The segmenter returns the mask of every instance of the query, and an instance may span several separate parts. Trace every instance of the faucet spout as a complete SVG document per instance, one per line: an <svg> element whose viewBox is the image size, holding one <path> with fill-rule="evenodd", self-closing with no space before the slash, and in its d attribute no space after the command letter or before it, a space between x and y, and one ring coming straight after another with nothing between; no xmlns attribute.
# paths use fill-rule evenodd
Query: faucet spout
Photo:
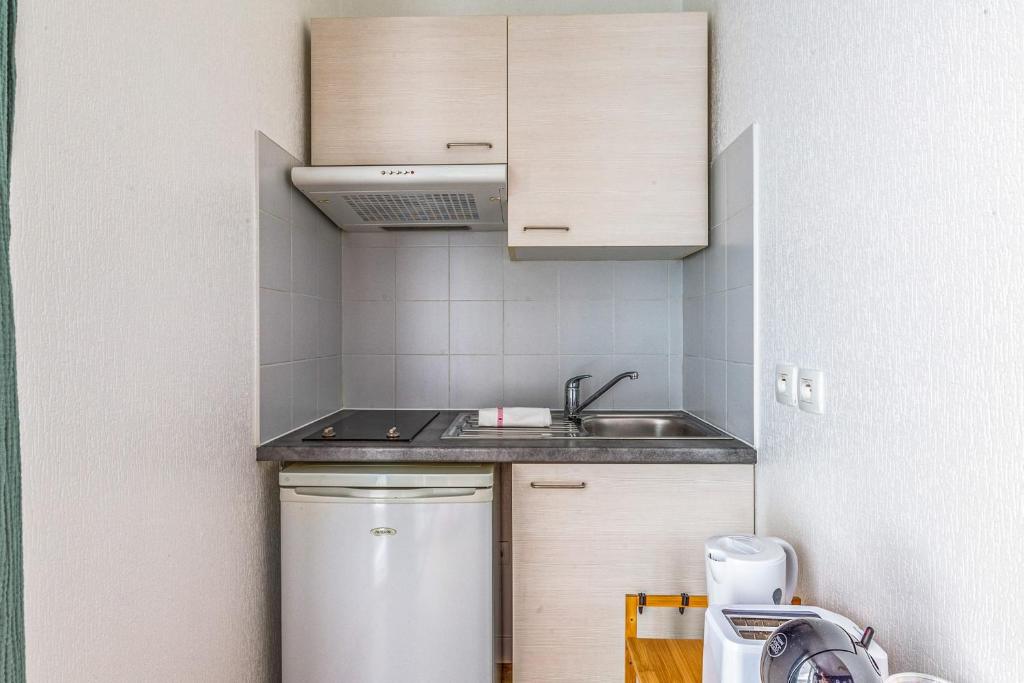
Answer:
<svg viewBox="0 0 1024 683"><path fill-rule="evenodd" d="M636 370L621 373L610 380L586 399L578 402L571 406L567 401L565 418L575 421L579 421L581 412L608 391L619 382L624 379L637 380L639 375Z"/></svg>

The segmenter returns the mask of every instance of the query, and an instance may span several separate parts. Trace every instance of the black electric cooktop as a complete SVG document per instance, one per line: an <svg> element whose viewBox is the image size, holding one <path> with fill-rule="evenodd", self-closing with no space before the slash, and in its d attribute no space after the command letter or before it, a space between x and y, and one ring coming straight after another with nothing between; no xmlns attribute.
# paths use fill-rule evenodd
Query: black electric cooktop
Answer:
<svg viewBox="0 0 1024 683"><path fill-rule="evenodd" d="M390 410L360 410L352 413L331 424L305 436L302 441L394 441L409 442L438 415L438 411Z"/></svg>

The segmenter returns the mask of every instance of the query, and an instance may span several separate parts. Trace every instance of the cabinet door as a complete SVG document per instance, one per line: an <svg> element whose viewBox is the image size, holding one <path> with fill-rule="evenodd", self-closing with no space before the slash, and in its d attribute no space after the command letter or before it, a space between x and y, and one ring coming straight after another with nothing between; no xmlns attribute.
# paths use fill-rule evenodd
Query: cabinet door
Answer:
<svg viewBox="0 0 1024 683"><path fill-rule="evenodd" d="M536 465L512 465L513 581L513 672L516 682L537 683L556 681L587 683L622 681L623 672L624 624L624 594L639 591L658 594L705 593L704 539L724 533L751 533L753 529L753 467L749 465ZM690 610L682 617L674 610L646 610L640 621L641 635L658 634L701 637L704 610ZM545 488L554 485L577 487L583 483L586 488Z"/></svg>
<svg viewBox="0 0 1024 683"><path fill-rule="evenodd" d="M705 13L589 15L583 16L509 17L509 98L509 245L517 255L529 255L531 247L546 247L552 256L592 258L604 247L636 248L634 252L619 250L627 257L678 257L707 244L707 26ZM553 251L563 247L592 248L565 252Z"/></svg>
<svg viewBox="0 0 1024 683"><path fill-rule="evenodd" d="M312 156L314 165L369 165L498 163L506 162L506 62L507 17L466 16L462 17L387 17L314 19L311 23L311 100Z"/></svg>

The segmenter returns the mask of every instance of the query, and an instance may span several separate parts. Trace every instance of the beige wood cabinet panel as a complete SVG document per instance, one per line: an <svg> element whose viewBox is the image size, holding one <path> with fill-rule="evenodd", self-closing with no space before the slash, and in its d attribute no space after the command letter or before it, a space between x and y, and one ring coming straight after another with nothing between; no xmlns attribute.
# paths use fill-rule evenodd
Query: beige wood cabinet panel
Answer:
<svg viewBox="0 0 1024 683"><path fill-rule="evenodd" d="M373 17L312 19L311 26L311 144L313 165L336 165L505 163L506 159L506 59L507 17L464 16L460 17ZM492 147L478 146L446 147L450 143L489 143Z"/></svg>
<svg viewBox="0 0 1024 683"><path fill-rule="evenodd" d="M703 543L707 537L721 533L753 533L753 466L745 465L516 464L512 468L513 600L513 675L519 683L569 682L590 683L621 682L623 674L624 594L631 592L705 594ZM658 634L701 637L704 611L692 609L683 617L673 610L647 610L640 618L641 635ZM586 483L583 489L532 489L531 483Z"/></svg>
<svg viewBox="0 0 1024 683"><path fill-rule="evenodd" d="M544 256L544 249L591 248L583 258L600 258L600 247L636 247L635 257L657 257L659 250L674 258L707 245L707 21L705 13L673 13L576 16L509 16L508 43L509 246L514 255ZM572 251L556 252L562 257L571 257ZM533 230L529 227L570 228Z"/></svg>

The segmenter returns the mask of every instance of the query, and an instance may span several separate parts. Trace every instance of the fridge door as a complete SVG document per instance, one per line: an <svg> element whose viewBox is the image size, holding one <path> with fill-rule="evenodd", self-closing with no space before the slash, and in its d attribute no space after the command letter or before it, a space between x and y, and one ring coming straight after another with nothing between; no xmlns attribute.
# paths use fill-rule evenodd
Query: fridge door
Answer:
<svg viewBox="0 0 1024 683"><path fill-rule="evenodd" d="M492 524L491 489L455 488L425 488L420 500L408 489L389 499L386 489L373 492L331 491L326 487L281 488L283 680L287 683L395 683L403 680L430 683L479 683L493 680Z"/></svg>

